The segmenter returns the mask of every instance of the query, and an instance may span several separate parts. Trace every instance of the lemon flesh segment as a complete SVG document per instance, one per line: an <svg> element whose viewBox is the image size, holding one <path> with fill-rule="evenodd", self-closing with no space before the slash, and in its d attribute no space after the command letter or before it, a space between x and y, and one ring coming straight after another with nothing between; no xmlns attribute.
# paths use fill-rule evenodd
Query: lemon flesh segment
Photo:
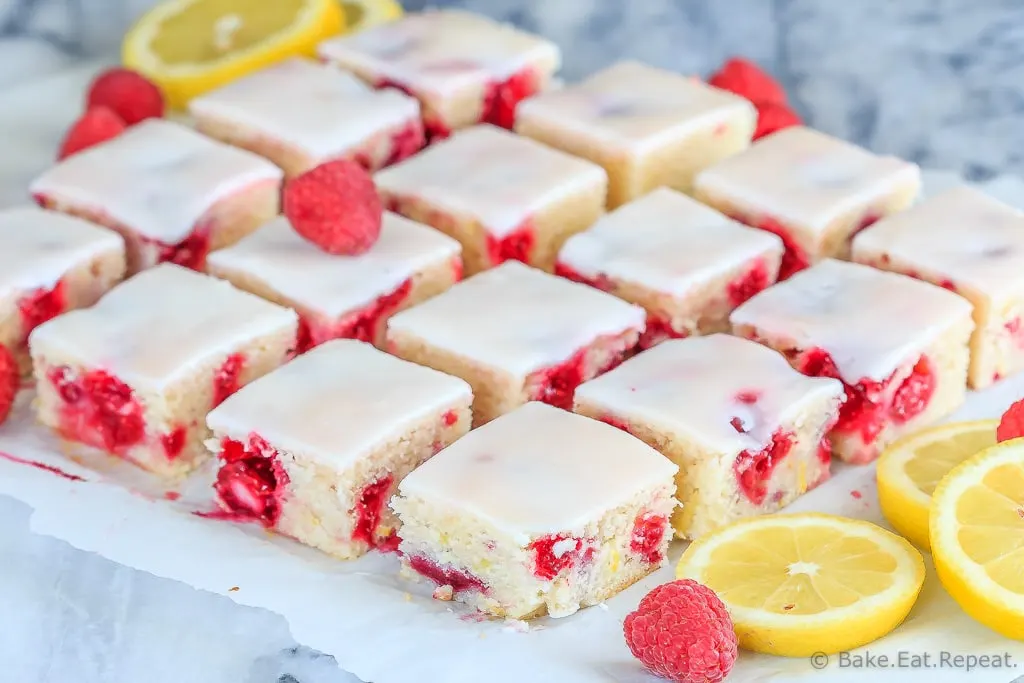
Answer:
<svg viewBox="0 0 1024 683"><path fill-rule="evenodd" d="M348 30L354 32L392 21L401 17L404 11L401 5L393 0L340 0L345 17Z"/></svg>
<svg viewBox="0 0 1024 683"><path fill-rule="evenodd" d="M896 531L920 548L929 550L929 512L932 494L941 479L957 465L981 451L995 444L998 420L981 420L971 422L955 423L933 427L907 436L891 444L877 461L877 477L879 500L883 514Z"/></svg>
<svg viewBox="0 0 1024 683"><path fill-rule="evenodd" d="M278 0L254 3L250 0L167 0L142 17L126 35L122 54L125 65L146 75L160 86L172 107L182 109L190 99L257 70L294 56L315 56L316 45L327 37L337 34L344 28L344 13L336 0Z"/></svg>
<svg viewBox="0 0 1024 683"><path fill-rule="evenodd" d="M820 652L828 654L854 649L888 634L905 619L922 589L925 573L923 558L907 541L871 523L823 514L781 514L748 519L729 525L691 544L677 566L677 577L698 580L714 590L729 608L741 648L780 656L803 657Z"/></svg>
<svg viewBox="0 0 1024 683"><path fill-rule="evenodd" d="M937 574L949 593L971 617L1007 637L1024 641L1024 439L1014 439L988 449L952 470L936 489L930 523L931 540Z"/></svg>

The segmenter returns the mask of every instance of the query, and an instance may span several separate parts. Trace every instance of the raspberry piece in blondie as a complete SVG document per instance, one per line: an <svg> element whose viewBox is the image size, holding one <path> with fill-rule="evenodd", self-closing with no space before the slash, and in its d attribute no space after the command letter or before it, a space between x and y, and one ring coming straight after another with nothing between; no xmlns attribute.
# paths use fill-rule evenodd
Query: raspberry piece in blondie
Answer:
<svg viewBox="0 0 1024 683"><path fill-rule="evenodd" d="M294 58L261 71L193 100L188 107L200 131L214 138L259 154L281 167L290 178L326 162L341 158L356 160L372 171L410 156L423 146L424 138L418 103L414 98L394 90L376 91L351 74L317 62Z"/></svg>
<svg viewBox="0 0 1024 683"><path fill-rule="evenodd" d="M781 280L825 257L849 258L851 237L877 220L909 206L916 197L920 187L920 173L917 165L892 157L877 156L857 146L804 127L794 126L770 135L756 142L747 150L708 168L698 174L694 184L696 198L749 225L775 233L784 239L787 248L780 274Z"/></svg>
<svg viewBox="0 0 1024 683"><path fill-rule="evenodd" d="M545 89L560 65L560 51L556 45L541 38L481 16L458 10L429 10L407 15L402 19L327 41L318 46L321 59L350 71L375 87L398 89L414 96L421 102L423 122L429 139L442 138L457 130L481 122L512 128L517 104L526 97Z"/></svg>
<svg viewBox="0 0 1024 683"><path fill-rule="evenodd" d="M246 386L208 415L207 422L215 437L208 443L221 459L215 487L220 505L232 518L254 521L343 559L356 557L375 547L393 547L397 540L397 522L387 505L393 490L413 469L470 430L472 391L463 380L392 357L358 340L336 340L327 343Z"/></svg>
<svg viewBox="0 0 1024 683"><path fill-rule="evenodd" d="M740 518L777 511L829 477L831 451L826 434L837 420L844 385L835 379L805 377L790 367L783 355L754 342L721 333L705 337L669 341L580 386L576 393L575 412L610 423L642 439L678 465L677 495L681 503L673 518L673 525L681 537L694 539Z"/></svg>
<svg viewBox="0 0 1024 683"><path fill-rule="evenodd" d="M93 307L69 312L36 328L29 340L38 394L36 406L39 420L64 438L104 450L166 477L186 474L208 456L203 443L208 436L204 420L208 412L238 388L284 363L295 342L298 316L293 312L236 289L227 283L168 263L142 273L115 287Z"/></svg>
<svg viewBox="0 0 1024 683"><path fill-rule="evenodd" d="M1024 367L1024 214L976 190L964 186L939 194L904 212L888 217L857 236L853 243L853 259L859 262L922 279L960 294L973 304L976 327L971 340L971 363L968 376L970 386L979 390Z"/></svg>
<svg viewBox="0 0 1024 683"><path fill-rule="evenodd" d="M461 242L467 273L473 274L509 260L518 260L547 270L552 267L558 250L568 237L590 226L603 213L608 177L599 166L487 124L467 129L413 157L377 174L374 181L389 208L452 236Z"/></svg>
<svg viewBox="0 0 1024 683"><path fill-rule="evenodd" d="M623 62L610 67L575 85L539 94L523 102L517 110L516 125L517 132L604 166L610 178L608 205L613 208L642 195L656 187L667 186L685 192L690 191L694 177L700 170L749 146L758 119L753 105L743 98L682 75L635 62Z"/></svg>
<svg viewBox="0 0 1024 683"><path fill-rule="evenodd" d="M830 436L834 452L844 460L857 463L873 461L883 448L895 439L948 415L964 401L968 358L968 342L974 326L968 301L935 285L858 264L827 259L785 282L771 287L735 310L730 318L736 334L764 343L786 355L793 367L806 375L841 379L846 388L846 398Z"/></svg>
<svg viewBox="0 0 1024 683"><path fill-rule="evenodd" d="M660 188L609 213L589 229L570 238L560 250L554 273L597 287L647 309L647 327L640 346L646 348L666 339L729 330L728 315L734 308L775 282L784 248L779 238L736 222L672 189Z"/></svg>
<svg viewBox="0 0 1024 683"><path fill-rule="evenodd" d="M604 601L662 565L672 534L668 524L676 504L673 494L676 465L639 440L600 422L533 401L474 431L421 466L403 481L392 504L402 523L401 549L408 569L450 589L454 599L496 616L529 619L546 613L559 618Z"/></svg>
<svg viewBox="0 0 1024 683"><path fill-rule="evenodd" d="M116 230L125 238L129 274L166 261L201 271L209 251L230 245L278 213L282 171L268 161L249 152L217 142L186 127L160 119L146 119L115 138L71 156L37 178L31 185L32 194L42 206L69 213Z"/></svg>
<svg viewBox="0 0 1024 683"><path fill-rule="evenodd" d="M285 217L279 217L232 246L211 254L207 265L208 273L229 280L237 287L299 312L301 326L299 352L334 338L353 338L382 345L386 320L393 314L427 299L447 289L458 280L461 272L460 246L456 241L430 228L385 211L380 238L367 253L357 256L330 255L295 233Z"/></svg>
<svg viewBox="0 0 1024 683"><path fill-rule="evenodd" d="M435 298L392 317L388 322L387 349L401 357L463 378L474 388L474 424L481 425L534 399L570 410L574 390L579 384L617 365L636 344L644 326L644 310L597 290L512 262L463 281Z"/></svg>
<svg viewBox="0 0 1024 683"><path fill-rule="evenodd" d="M92 305L107 291L124 277L125 269L125 253L123 240L117 234L76 218L30 206L0 211L0 344L12 352L22 373L27 374L31 368L27 344L28 335L39 325L67 311Z"/></svg>

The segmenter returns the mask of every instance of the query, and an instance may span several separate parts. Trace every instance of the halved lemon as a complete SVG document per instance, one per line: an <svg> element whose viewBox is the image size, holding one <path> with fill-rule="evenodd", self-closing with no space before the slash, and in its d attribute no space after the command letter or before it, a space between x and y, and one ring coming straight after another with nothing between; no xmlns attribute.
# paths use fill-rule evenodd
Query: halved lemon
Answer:
<svg viewBox="0 0 1024 683"><path fill-rule="evenodd" d="M395 0L339 0L345 15L347 31L354 32L392 21L399 18L403 15L403 7Z"/></svg>
<svg viewBox="0 0 1024 683"><path fill-rule="evenodd" d="M956 467L940 482L933 495L930 522L930 541L937 574L944 587L969 616L1010 639L1024 640L1024 438L1004 442L983 451Z"/></svg>
<svg viewBox="0 0 1024 683"><path fill-rule="evenodd" d="M911 434L891 444L883 453L877 463L878 494L882 512L891 525L902 535L923 550L929 550L929 512L932 494L941 479L956 466L984 449L995 445L998 420L982 420L941 425Z"/></svg>
<svg viewBox="0 0 1024 683"><path fill-rule="evenodd" d="M684 553L677 568L677 578L692 578L714 590L726 605L733 620L740 647L757 652L793 657L805 657L817 653L831 654L856 648L888 634L904 620L918 597L926 575L922 555L906 540L869 522L822 514L777 514L743 520L720 529L693 543Z"/></svg>
<svg viewBox="0 0 1024 683"><path fill-rule="evenodd" d="M316 45L326 38L341 32L345 26L344 12L337 0L166 0L144 15L126 35L122 49L124 65L144 74L161 87L170 106L181 109L194 97L254 71L293 56L315 56Z"/></svg>

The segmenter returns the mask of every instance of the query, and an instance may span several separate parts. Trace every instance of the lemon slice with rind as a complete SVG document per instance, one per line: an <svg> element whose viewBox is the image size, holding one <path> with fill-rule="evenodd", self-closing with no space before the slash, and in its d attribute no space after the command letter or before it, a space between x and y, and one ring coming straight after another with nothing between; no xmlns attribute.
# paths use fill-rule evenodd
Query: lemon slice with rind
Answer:
<svg viewBox="0 0 1024 683"><path fill-rule="evenodd" d="M394 0L339 0L344 11L348 32L355 32L395 20L403 16L404 11L401 5Z"/></svg>

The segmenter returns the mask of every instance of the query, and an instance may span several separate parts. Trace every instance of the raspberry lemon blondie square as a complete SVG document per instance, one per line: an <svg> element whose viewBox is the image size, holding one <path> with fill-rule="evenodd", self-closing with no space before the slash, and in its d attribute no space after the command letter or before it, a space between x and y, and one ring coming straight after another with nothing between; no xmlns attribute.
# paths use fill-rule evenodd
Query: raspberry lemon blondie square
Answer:
<svg viewBox="0 0 1024 683"><path fill-rule="evenodd" d="M781 280L825 257L849 258L851 237L882 217L908 207L917 196L920 186L920 172L916 165L893 157L877 156L857 146L804 127L794 126L762 138L745 151L708 168L698 174L694 184L696 198L748 224L778 234L787 246L780 273Z"/></svg>
<svg viewBox="0 0 1024 683"><path fill-rule="evenodd" d="M129 273L134 273L165 261L200 270L209 251L230 245L278 213L282 172L270 162L250 152L222 144L181 125L158 119L146 119L117 137L73 155L38 177L31 185L31 193L42 206L85 218L120 232L126 241Z"/></svg>
<svg viewBox="0 0 1024 683"><path fill-rule="evenodd" d="M937 195L906 211L884 219L856 237L853 243L853 260L883 269L902 273L928 281L964 296L974 307L975 330L972 337L969 382L974 389L983 388L1011 373L1024 369L1024 214L974 189L963 186Z"/></svg>
<svg viewBox="0 0 1024 683"><path fill-rule="evenodd" d="M528 139L486 124L461 131L418 155L378 173L374 179L387 207L412 219L431 225L461 242L467 273L472 274L510 260L516 260L550 270L558 250L568 237L590 226L603 212L608 178L600 167Z"/></svg>
<svg viewBox="0 0 1024 683"><path fill-rule="evenodd" d="M893 440L946 416L964 401L968 358L968 342L974 326L968 301L935 285L858 264L828 259L757 295L734 311L730 318L737 334L763 343L785 354L794 368L807 375L841 379L846 389L846 398L830 436L835 453L848 462L869 463Z"/></svg>
<svg viewBox="0 0 1024 683"><path fill-rule="evenodd" d="M536 402L527 404L460 439L404 479L392 504L402 523L401 549L407 569L432 581L458 600L497 617L528 618L547 614L560 618L607 599L662 565L670 539L669 520L676 503L673 495L676 466L644 443L603 423Z"/></svg>
<svg viewBox="0 0 1024 683"><path fill-rule="evenodd" d="M38 394L36 406L38 419L66 439L104 450L160 475L171 476L186 474L208 456L203 442L208 436L204 420L208 412L245 384L282 364L294 346L297 329L297 314L236 289L226 282L171 264L161 264L118 285L92 307L70 312L37 327L29 339Z"/></svg>
<svg viewBox="0 0 1024 683"><path fill-rule="evenodd" d="M589 229L570 237L559 252L554 273L601 289L647 309L647 327L639 345L645 349L665 339L729 330L728 315L733 309L776 281L783 250L782 241L776 236L740 224L682 194L667 188L660 188L609 213Z"/></svg>
<svg viewBox="0 0 1024 683"><path fill-rule="evenodd" d="M352 72L375 87L397 89L413 95L421 102L424 125L429 138L445 137L453 131L481 122L512 128L517 104L523 99L546 88L560 64L560 51L555 44L507 25L495 22L485 17L458 10L430 10L409 14L399 20L323 42L318 50L322 59Z"/></svg>
<svg viewBox="0 0 1024 683"><path fill-rule="evenodd" d="M603 166L610 177L608 205L613 208L642 195L659 186L668 186L684 192L689 192L696 172L748 147L756 125L757 115L753 105L743 98L682 75L635 62L623 62L610 67L577 84L536 95L522 102L516 111L516 130L520 133Z"/></svg>
<svg viewBox="0 0 1024 683"><path fill-rule="evenodd" d="M124 241L115 233L73 217L32 207L24 207L0 211L0 344L12 352L22 373L28 374L31 368L27 344L28 336L37 326L67 311L92 305L107 291L124 277L125 269Z"/></svg>
<svg viewBox="0 0 1024 683"><path fill-rule="evenodd" d="M367 252L356 256L332 255L320 249L297 234L284 216L277 218L234 245L210 254L207 265L208 273L228 280L237 287L297 311L300 317L298 353L334 338L351 338L382 345L385 326L388 317L446 290L461 278L460 246L456 241L430 228L385 211L379 238Z"/></svg>
<svg viewBox="0 0 1024 683"><path fill-rule="evenodd" d="M754 342L721 333L705 337L670 341L627 361L617 368L580 386L575 395L575 411L602 420L642 439L678 465L677 495L681 504L673 518L673 526L682 537L693 539L740 518L777 511L829 477L831 450L826 434L837 421L844 385L836 379L807 377L795 371L781 354Z"/></svg>
<svg viewBox="0 0 1024 683"><path fill-rule="evenodd" d="M372 171L410 156L424 145L424 137L417 99L395 90L376 91L352 75L327 65L296 58L268 68L193 100L188 107L200 131L226 143L252 151L272 161L293 177L328 161L340 158L354 159Z"/></svg>
<svg viewBox="0 0 1024 683"><path fill-rule="evenodd" d="M215 437L208 442L220 459L220 467L215 485L220 505L234 518L254 521L340 558L354 558L375 547L394 547L398 523L386 505L397 485L413 469L470 430L472 392L464 381L393 357L355 340L336 340L327 343L246 386L209 414L207 422Z"/></svg>
<svg viewBox="0 0 1024 683"><path fill-rule="evenodd" d="M530 401L541 401L569 409L576 386L618 364L636 344L644 326L644 310L586 286L562 279L516 262L510 262L466 280L433 299L393 316L387 323L387 349L402 358L463 378L474 388L474 424L481 425Z"/></svg>

